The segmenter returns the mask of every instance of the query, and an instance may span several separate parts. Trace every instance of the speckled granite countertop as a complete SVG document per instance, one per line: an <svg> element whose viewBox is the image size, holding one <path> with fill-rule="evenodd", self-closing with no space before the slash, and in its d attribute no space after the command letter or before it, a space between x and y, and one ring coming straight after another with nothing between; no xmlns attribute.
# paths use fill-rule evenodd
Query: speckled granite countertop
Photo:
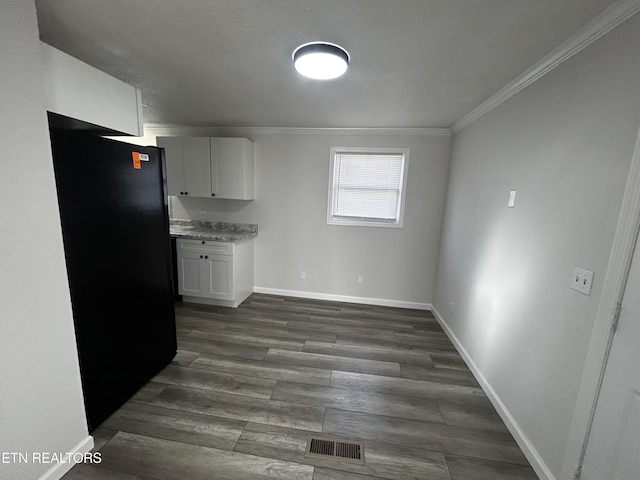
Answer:
<svg viewBox="0 0 640 480"><path fill-rule="evenodd" d="M255 237L258 233L258 225L252 224L242 224L188 220L170 219L170 236L178 238L216 241L238 243Z"/></svg>

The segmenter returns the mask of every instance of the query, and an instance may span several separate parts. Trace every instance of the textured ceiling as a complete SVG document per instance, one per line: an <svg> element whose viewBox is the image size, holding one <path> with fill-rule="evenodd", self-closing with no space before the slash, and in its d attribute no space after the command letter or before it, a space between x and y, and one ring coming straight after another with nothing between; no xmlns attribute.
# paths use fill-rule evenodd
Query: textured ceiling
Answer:
<svg viewBox="0 0 640 480"><path fill-rule="evenodd" d="M143 90L144 122L221 126L318 127L449 127L575 32L613 2L607 0L115 0L37 0L41 40ZM351 66L345 77L325 82L304 79L294 72L290 56L297 45L318 39L342 45L351 54Z"/></svg>

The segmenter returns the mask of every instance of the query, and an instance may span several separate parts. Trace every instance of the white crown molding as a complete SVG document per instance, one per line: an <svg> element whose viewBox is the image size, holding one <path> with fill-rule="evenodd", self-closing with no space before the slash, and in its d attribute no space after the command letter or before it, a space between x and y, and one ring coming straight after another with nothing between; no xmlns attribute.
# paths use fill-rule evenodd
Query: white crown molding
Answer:
<svg viewBox="0 0 640 480"><path fill-rule="evenodd" d="M256 293L303 298L360 304L393 307L428 311L432 307L430 303L412 302L399 300L383 299L378 298L362 297L302 291L261 287L256 286L253 291Z"/></svg>
<svg viewBox="0 0 640 480"><path fill-rule="evenodd" d="M452 133L457 133L488 113L519 92L539 79L576 54L640 11L640 0L618 0L589 23L527 70L474 109L451 127Z"/></svg>
<svg viewBox="0 0 640 480"><path fill-rule="evenodd" d="M361 128L315 128L311 127L307 128L289 127L222 127L163 123L144 123L145 133L151 133L161 135L174 133L181 130L186 129L193 134L193 132L201 132L201 134L207 136L210 132L214 131L220 134L237 134L237 132L242 132L249 135L255 135L262 134L266 135L275 134L287 134L306 135L313 134L336 135L396 135L419 136L450 136L451 132L449 128L369 128L365 127Z"/></svg>

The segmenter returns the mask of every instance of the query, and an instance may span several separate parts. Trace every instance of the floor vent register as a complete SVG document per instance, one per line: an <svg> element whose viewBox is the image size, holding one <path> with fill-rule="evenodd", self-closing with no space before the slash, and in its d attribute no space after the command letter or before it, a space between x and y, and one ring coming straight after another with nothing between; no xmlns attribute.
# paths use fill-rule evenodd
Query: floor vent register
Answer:
<svg viewBox="0 0 640 480"><path fill-rule="evenodd" d="M332 458L336 460L363 465L364 465L364 447L362 442L348 441L341 439L323 436L310 435L308 438L305 456L328 459Z"/></svg>

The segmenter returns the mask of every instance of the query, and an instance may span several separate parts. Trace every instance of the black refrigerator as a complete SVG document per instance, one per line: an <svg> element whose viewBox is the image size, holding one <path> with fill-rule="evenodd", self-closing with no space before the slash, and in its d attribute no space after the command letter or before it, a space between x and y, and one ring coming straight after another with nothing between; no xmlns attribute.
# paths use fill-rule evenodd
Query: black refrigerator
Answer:
<svg viewBox="0 0 640 480"><path fill-rule="evenodd" d="M177 350L172 281L172 269L166 183L163 150L153 147L141 147L103 138L91 133L61 130L52 127L50 131L65 253L88 426L91 432L175 357Z"/></svg>

